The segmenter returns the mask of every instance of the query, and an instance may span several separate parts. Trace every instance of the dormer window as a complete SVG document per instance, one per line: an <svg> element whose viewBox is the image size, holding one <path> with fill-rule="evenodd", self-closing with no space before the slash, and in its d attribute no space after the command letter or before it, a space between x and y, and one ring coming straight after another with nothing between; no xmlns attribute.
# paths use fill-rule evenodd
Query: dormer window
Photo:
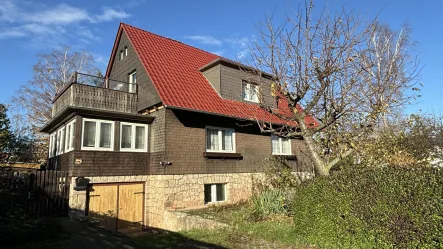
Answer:
<svg viewBox="0 0 443 249"><path fill-rule="evenodd" d="M259 86L255 84L248 82L243 81L242 84L242 98L244 101L248 101L252 102L257 103L259 102L258 98L258 94Z"/></svg>

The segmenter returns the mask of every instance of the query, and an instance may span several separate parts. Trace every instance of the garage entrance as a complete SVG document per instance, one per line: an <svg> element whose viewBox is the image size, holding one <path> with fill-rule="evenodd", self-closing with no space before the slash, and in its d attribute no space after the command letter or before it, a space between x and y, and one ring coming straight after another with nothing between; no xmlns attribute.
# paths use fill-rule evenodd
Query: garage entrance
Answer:
<svg viewBox="0 0 443 249"><path fill-rule="evenodd" d="M117 183L115 184L94 184L89 186L88 193L88 216L94 219L102 226L108 229L114 230L118 230L122 232L142 229L143 220L144 188L144 183Z"/></svg>

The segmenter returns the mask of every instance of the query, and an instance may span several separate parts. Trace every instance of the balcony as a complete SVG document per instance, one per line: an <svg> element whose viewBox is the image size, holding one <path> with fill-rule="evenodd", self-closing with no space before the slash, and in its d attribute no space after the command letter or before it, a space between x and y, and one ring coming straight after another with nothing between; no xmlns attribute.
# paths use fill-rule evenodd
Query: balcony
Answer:
<svg viewBox="0 0 443 249"><path fill-rule="evenodd" d="M135 114L137 113L137 84L119 81L76 72L71 83L70 83L57 94L53 102L52 117L54 117L67 107L84 108L106 111Z"/></svg>

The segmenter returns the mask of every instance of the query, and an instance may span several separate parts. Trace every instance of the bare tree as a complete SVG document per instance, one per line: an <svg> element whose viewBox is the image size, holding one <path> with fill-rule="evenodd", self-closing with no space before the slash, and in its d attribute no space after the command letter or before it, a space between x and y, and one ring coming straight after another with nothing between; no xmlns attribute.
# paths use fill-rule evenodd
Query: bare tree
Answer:
<svg viewBox="0 0 443 249"><path fill-rule="evenodd" d="M93 57L84 51L79 52L73 51L68 47L63 47L46 54L39 54L37 63L33 68L33 78L27 83L20 86L12 100L12 109L17 112L13 117L15 131L19 138L26 138L19 141L26 141L27 148L32 148L34 161L44 161L47 157L48 138L38 134L38 130L52 118L52 102L57 93L73 80L75 71L96 75L100 70L95 65Z"/></svg>
<svg viewBox="0 0 443 249"><path fill-rule="evenodd" d="M257 25L260 36L251 47L251 55L250 66L275 76L272 86L274 98L291 114L284 114L275 105L267 105L262 101L262 108L284 120L283 124L273 124L257 120L262 131L285 137L302 137L306 144L306 152L313 162L316 173L320 175L328 175L330 169L344 158L350 155L358 146L359 138L370 133L380 121L409 102L417 94L406 94L408 89L420 90L414 87L417 82L419 73L419 61L411 55L414 44L410 42L410 30L406 25L397 33L377 21L365 22L344 10L334 14L326 13L314 18L312 12L314 7L311 1L302 9L295 11L277 26L272 15ZM319 121L317 126L312 126L304 122L308 117L314 117Z"/></svg>
<svg viewBox="0 0 443 249"><path fill-rule="evenodd" d="M27 84L23 84L12 99L15 108L19 108L25 111L24 115L27 121L31 123L38 128L51 119L51 115L52 101L57 93L70 83L73 77L75 71L91 74L97 74L99 71L95 66L93 57L84 51L80 52L74 52L67 46L62 48L53 50L51 53L38 55L39 60L33 68L33 78Z"/></svg>

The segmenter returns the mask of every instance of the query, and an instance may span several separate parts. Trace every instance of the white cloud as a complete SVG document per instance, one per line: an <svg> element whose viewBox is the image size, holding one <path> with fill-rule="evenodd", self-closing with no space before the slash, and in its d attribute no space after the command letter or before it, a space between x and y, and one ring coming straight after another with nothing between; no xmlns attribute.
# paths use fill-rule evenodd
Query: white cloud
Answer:
<svg viewBox="0 0 443 249"><path fill-rule="evenodd" d="M111 21L115 19L124 19L129 17L130 15L126 13L123 11L118 11L114 9L106 8L105 8L102 15L96 15L96 16L92 18L92 22L102 22Z"/></svg>
<svg viewBox="0 0 443 249"><path fill-rule="evenodd" d="M252 38L246 37L235 37L224 40L228 43L234 48L241 49L236 54L237 59L242 59L246 57L249 53L250 51L249 46L252 41L254 38L253 36Z"/></svg>
<svg viewBox="0 0 443 249"><path fill-rule="evenodd" d="M222 41L215 38L211 36L201 35L196 35L192 36L186 36L183 38L188 39L189 39L202 44L209 45L215 45L220 46L222 45Z"/></svg>
<svg viewBox="0 0 443 249"><path fill-rule="evenodd" d="M237 53L237 57L238 59L242 59L246 57L249 53L249 49L245 49L243 50L242 50Z"/></svg>
<svg viewBox="0 0 443 249"><path fill-rule="evenodd" d="M53 41L67 39L67 36L73 36L86 43L99 40L98 36L91 31L90 25L102 22L108 22L114 20L120 20L131 16L124 11L111 8L104 8L102 13L90 13L85 9L76 7L63 3L53 6L38 5L34 3L6 0L0 4L0 35L0 39L24 38L28 36L31 40L47 39Z"/></svg>
<svg viewBox="0 0 443 249"><path fill-rule="evenodd" d="M221 56L226 52L223 50L219 51L213 51L210 53L220 56Z"/></svg>
<svg viewBox="0 0 443 249"><path fill-rule="evenodd" d="M233 37L235 38L231 38L224 40L234 46L236 46L244 48L248 47L249 43L250 43L250 39L247 37Z"/></svg>
<svg viewBox="0 0 443 249"><path fill-rule="evenodd" d="M22 21L42 24L47 25L64 25L81 22L89 19L89 15L86 10L70 6L66 4L60 4L51 9L47 9L39 12L26 14L28 13L24 12L18 17L22 19L17 21Z"/></svg>

